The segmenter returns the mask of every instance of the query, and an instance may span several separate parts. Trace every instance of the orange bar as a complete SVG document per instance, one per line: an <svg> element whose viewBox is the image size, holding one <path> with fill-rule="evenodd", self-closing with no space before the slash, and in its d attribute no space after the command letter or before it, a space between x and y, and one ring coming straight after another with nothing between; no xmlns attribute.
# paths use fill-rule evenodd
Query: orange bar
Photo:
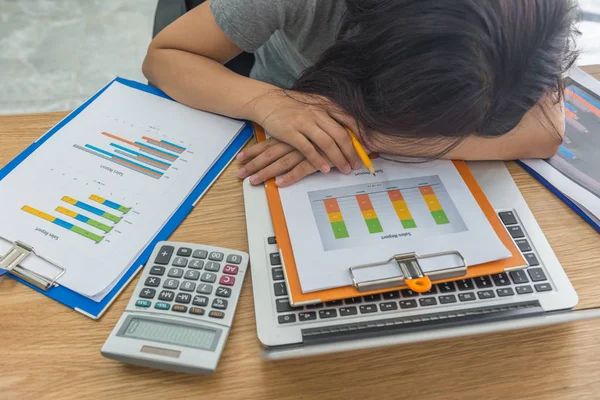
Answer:
<svg viewBox="0 0 600 400"><path fill-rule="evenodd" d="M393 191L388 191L388 193L389 197L392 202L402 200L404 200L402 195L400 191L398 190L391 190Z"/></svg>
<svg viewBox="0 0 600 400"><path fill-rule="evenodd" d="M102 135L118 140L128 144L131 145L138 147L134 142L129 141L125 139L112 134L106 132L102 132Z"/></svg>
<svg viewBox="0 0 600 400"><path fill-rule="evenodd" d="M422 195L435 194L431 186L420 186L419 189Z"/></svg>
<svg viewBox="0 0 600 400"><path fill-rule="evenodd" d="M568 89L565 89L565 93L569 95L571 97L577 100L584 105L593 113L600 118L600 110L590 103L572 91Z"/></svg>
<svg viewBox="0 0 600 400"><path fill-rule="evenodd" d="M325 207L328 214L331 213L341 213L337 199L333 198L334 199L328 199L324 200Z"/></svg>
<svg viewBox="0 0 600 400"><path fill-rule="evenodd" d="M142 171L142 172L158 177L159 179L162 175L155 173L155 172L144 169L136 165L120 159L115 159L113 158L112 160L117 163L122 163L120 164L126 165L138 171Z"/></svg>
<svg viewBox="0 0 600 400"><path fill-rule="evenodd" d="M167 147L172 150L178 153L180 153L183 151L179 148L177 148L166 143L150 138L146 136L143 136L142 138L150 142L154 143L163 147Z"/></svg>
<svg viewBox="0 0 600 400"><path fill-rule="evenodd" d="M564 111L565 111L565 115L571 118L576 120L578 119L577 115L570 110L565 108Z"/></svg>
<svg viewBox="0 0 600 400"><path fill-rule="evenodd" d="M142 160L147 163L163 168L168 168L168 166L166 165L155 161L142 156L138 156L138 159Z"/></svg>
<svg viewBox="0 0 600 400"><path fill-rule="evenodd" d="M368 194L359 194L361 195L356 195L356 197L360 210L363 211L373 210L374 208L371 202L370 198Z"/></svg>
<svg viewBox="0 0 600 400"><path fill-rule="evenodd" d="M165 154L165 153L158 152L150 148L141 146L137 144L133 143L133 146L135 146L141 149L146 152L162 157L164 157L170 160L174 161L178 158L177 157Z"/></svg>

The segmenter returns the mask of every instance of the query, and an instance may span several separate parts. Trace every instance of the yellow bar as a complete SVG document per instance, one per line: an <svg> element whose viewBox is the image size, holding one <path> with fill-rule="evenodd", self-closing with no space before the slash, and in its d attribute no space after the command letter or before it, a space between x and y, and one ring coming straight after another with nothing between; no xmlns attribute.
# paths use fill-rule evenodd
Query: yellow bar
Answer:
<svg viewBox="0 0 600 400"><path fill-rule="evenodd" d="M329 221L332 222L336 222L343 221L343 218L341 212L336 212L332 213L328 213Z"/></svg>
<svg viewBox="0 0 600 400"><path fill-rule="evenodd" d="M101 197L94 194L90 195L89 199L96 202L101 203L101 204L104 203L105 199Z"/></svg>
<svg viewBox="0 0 600 400"><path fill-rule="evenodd" d="M412 216L406 204L405 200L398 200L392 202L394 208L400 220L403 220L412 219Z"/></svg>
<svg viewBox="0 0 600 400"><path fill-rule="evenodd" d="M36 216L46 220L50 222L53 222L56 218L51 215L47 214L43 212L33 208L29 206L26 205L22 207L22 210Z"/></svg>
<svg viewBox="0 0 600 400"><path fill-rule="evenodd" d="M63 196L62 199L62 201L64 201L70 204L75 205L77 202L78 201L68 196Z"/></svg>
<svg viewBox="0 0 600 400"><path fill-rule="evenodd" d="M65 208L61 206L60 206L56 208L57 213L58 212L64 214L70 217L75 218L77 217L78 213L75 212L71 210Z"/></svg>
<svg viewBox="0 0 600 400"><path fill-rule="evenodd" d="M437 211L442 210L441 204L439 202L435 194L425 194L427 195L422 195L430 211Z"/></svg>
<svg viewBox="0 0 600 400"><path fill-rule="evenodd" d="M378 218L374 210L368 210L366 211L362 211L362 214L365 220L368 219Z"/></svg>

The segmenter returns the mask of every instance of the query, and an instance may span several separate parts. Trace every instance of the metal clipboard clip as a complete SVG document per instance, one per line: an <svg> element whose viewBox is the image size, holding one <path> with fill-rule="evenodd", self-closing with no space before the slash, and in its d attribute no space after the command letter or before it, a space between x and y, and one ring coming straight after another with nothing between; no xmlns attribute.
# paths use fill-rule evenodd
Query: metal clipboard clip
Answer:
<svg viewBox="0 0 600 400"><path fill-rule="evenodd" d="M56 282L66 271L64 268L40 255L30 246L20 241L13 242L1 236L0 239L12 243L12 247L4 256L0 256L0 270L4 270L45 291L52 287L57 286ZM45 261L58 269L59 273L52 278L46 277L18 265L32 253L37 257Z"/></svg>
<svg viewBox="0 0 600 400"><path fill-rule="evenodd" d="M445 279L453 277L465 275L467 271L467 262L459 251L446 251L442 252L419 255L413 252L395 255L389 259L379 262L366 264L350 267L349 271L353 286L360 292L384 289L405 285L415 292L426 292L430 290L432 285L431 278L435 279ZM377 267L388 264L394 261L396 262L401 274L397 276L360 282L356 278L354 271L360 269ZM425 275L418 260L439 257L448 255L454 255L459 257L462 263L462 266L445 269Z"/></svg>

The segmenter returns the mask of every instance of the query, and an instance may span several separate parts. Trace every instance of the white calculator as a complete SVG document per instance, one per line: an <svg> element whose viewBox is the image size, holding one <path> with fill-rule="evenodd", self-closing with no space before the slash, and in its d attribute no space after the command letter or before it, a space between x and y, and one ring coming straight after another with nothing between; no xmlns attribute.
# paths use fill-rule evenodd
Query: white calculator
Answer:
<svg viewBox="0 0 600 400"><path fill-rule="evenodd" d="M214 373L228 336L248 264L248 254L238 251L217 247L175 242L159 242L155 247L126 309L105 343L101 351L102 356L127 363L172 371L205 374Z"/></svg>

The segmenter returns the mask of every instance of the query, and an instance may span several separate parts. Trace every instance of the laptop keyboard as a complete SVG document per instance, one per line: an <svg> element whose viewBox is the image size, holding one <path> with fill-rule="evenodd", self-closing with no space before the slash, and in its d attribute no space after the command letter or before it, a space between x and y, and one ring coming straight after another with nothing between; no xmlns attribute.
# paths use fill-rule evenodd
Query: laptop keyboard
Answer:
<svg viewBox="0 0 600 400"><path fill-rule="evenodd" d="M444 306L462 303L484 304L490 301L508 297L517 298L537 293L553 291L553 287L544 268L523 227L514 211L501 211L498 215L528 263L528 267L521 270L437 284L427 293L418 293L408 289L327 302L300 307L292 307L289 302L280 255L277 249L275 236L266 239L269 248L274 249L269 255L271 272L272 292L279 324L300 324L312 321L336 319L341 320L365 314L402 312L402 310L427 309L443 310Z"/></svg>

